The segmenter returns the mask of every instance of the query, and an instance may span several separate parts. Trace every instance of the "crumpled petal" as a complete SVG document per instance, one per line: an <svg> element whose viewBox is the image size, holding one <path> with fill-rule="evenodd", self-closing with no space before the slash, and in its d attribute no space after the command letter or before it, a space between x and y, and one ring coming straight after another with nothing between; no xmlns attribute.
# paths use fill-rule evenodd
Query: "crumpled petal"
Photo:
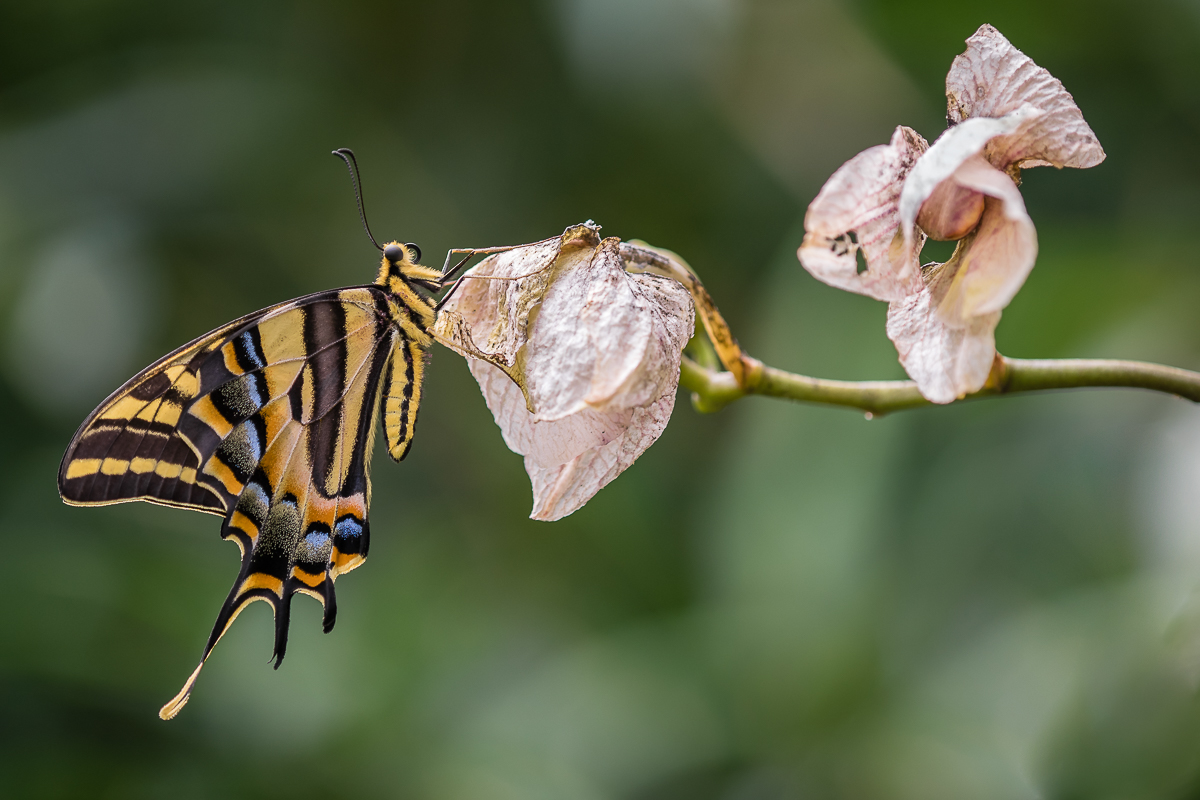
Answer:
<svg viewBox="0 0 1200 800"><path fill-rule="evenodd" d="M943 404L983 388L995 357L994 332L1002 309L1010 302L1034 266L1037 252L1036 230L1026 211L1020 192L1008 175L996 169L977 154L963 161L947 180L985 195L984 209L977 229L961 241L948 263L924 268L925 290L890 305L886 332L897 348L903 366L927 399Z"/></svg>
<svg viewBox="0 0 1200 800"><path fill-rule="evenodd" d="M673 386L648 406L603 412L589 408L557 421L539 421L526 408L521 390L501 371L487 362L471 359L469 364L509 448L522 455L531 481L534 503L530 516L534 520L553 521L568 515L578 509L629 466L661 435L672 413L676 393Z"/></svg>
<svg viewBox="0 0 1200 800"><path fill-rule="evenodd" d="M600 240L596 226L569 227L559 240L519 248L491 256L466 274L478 276L523 277L519 280L488 281L468 279L440 313L433 330L439 340L470 358L471 368L509 447L522 455L534 489L533 519L554 520L573 512L632 463L661 434L673 409L682 351L695 328L689 291L669 278L625 272L617 238Z"/></svg>
<svg viewBox="0 0 1200 800"><path fill-rule="evenodd" d="M982 193L986 196L983 214L976 230L963 241L950 260L943 267L936 282L925 280L939 300L938 309L942 318L951 323L967 324L971 317L999 311L1009 303L1023 284L1035 264L1038 247L1036 229L1026 210L1021 194L1009 176L991 166L980 156L967 159L950 178L958 184Z"/></svg>
<svg viewBox="0 0 1200 800"><path fill-rule="evenodd" d="M506 280L465 280L441 311L435 323L434 332L439 339L463 355L488 361L500 369L524 389L525 379L518 360L528 340L528 331L553 275L553 268L561 254L576 255L582 250L590 251L600 239L596 233L585 228L568 241L567 233L556 239L516 248L490 256L466 274L502 278Z"/></svg>
<svg viewBox="0 0 1200 800"><path fill-rule="evenodd" d="M1095 166L1104 160L1106 154L1070 94L1057 79L1018 50L994 27L984 24L966 41L968 50L955 58L947 77L948 118L952 125L974 118L997 118L1006 116L1024 105L1031 105L1043 113L1019 130L996 138L989 143L985 156L992 165L1002 169L1014 164L1019 167L1046 166L1085 168Z"/></svg>
<svg viewBox="0 0 1200 800"><path fill-rule="evenodd" d="M996 312L970 318L964 327L948 325L937 311L937 302L932 291L924 289L918 293L889 305L886 328L888 337L894 342L905 370L916 383L922 395L932 403L946 404L984 387L996 356L994 332L1002 313Z"/></svg>
<svg viewBox="0 0 1200 800"><path fill-rule="evenodd" d="M927 141L910 128L898 126L889 144L873 147L857 155L834 173L808 208L805 219L806 235L797 253L801 263L815 277L830 285L883 300L896 300L920 290L921 282L916 256L922 241L905 254L898 238L900 192L906 177L928 147ZM857 260L860 249L865 259L867 269L860 273Z"/></svg>

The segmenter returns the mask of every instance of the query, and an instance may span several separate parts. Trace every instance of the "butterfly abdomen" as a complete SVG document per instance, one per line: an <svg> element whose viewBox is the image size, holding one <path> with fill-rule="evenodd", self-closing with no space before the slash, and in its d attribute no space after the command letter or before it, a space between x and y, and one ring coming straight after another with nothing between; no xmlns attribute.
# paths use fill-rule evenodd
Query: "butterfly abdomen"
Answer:
<svg viewBox="0 0 1200 800"><path fill-rule="evenodd" d="M395 461L400 461L407 455L415 430L417 414L420 405L425 355L425 349L416 341L403 342L393 351L383 400L384 428L389 454Z"/></svg>

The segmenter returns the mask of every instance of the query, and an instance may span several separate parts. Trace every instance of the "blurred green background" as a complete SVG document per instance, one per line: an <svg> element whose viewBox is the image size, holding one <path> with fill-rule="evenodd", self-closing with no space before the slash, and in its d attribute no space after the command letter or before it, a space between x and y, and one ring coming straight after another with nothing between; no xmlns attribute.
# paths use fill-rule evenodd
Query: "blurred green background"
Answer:
<svg viewBox="0 0 1200 800"><path fill-rule="evenodd" d="M371 280L379 257L360 230L345 169L328 151L355 147L376 235L418 242L435 265L447 248L530 242L592 217L610 234L676 249L700 272L748 352L781 367L849 380L902 376L883 328L885 305L817 284L795 262L804 208L836 166L905 123L932 140L944 126L944 72L978 24L990 22L1067 85L1108 152L1093 171L1028 170L1023 191L1041 237L1040 263L997 331L1000 350L1015 357L1131 356L1200 369L1200 4L1194 1L581 0L292 3L43 0L0 3L0 534L10 560L0 591L0 796L41 798L428 798L432 800L1200 798L1200 410L1174 398L1114 390L993 400L882 418L751 397L715 416L697 416L683 395L663 439L581 511L556 524L533 523L522 459L506 450L462 359L436 349L414 452L399 467L377 452L370 561L338 584L339 625L321 636L317 602L296 599L287 661L271 670L270 611L255 603L218 646L182 716L166 724L155 713L190 673L237 568L236 548L218 540L218 518L140 504L80 510L59 503L55 468L76 425L113 387L166 351L238 315L309 292Z"/></svg>

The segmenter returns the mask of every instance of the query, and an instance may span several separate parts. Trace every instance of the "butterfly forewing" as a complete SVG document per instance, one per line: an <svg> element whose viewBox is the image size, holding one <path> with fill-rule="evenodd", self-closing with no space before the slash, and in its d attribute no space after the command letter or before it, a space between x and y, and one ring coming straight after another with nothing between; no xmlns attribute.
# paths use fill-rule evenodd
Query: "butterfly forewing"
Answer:
<svg viewBox="0 0 1200 800"><path fill-rule="evenodd" d="M248 321L246 317L204 336L161 359L125 384L98 407L79 428L65 455L59 472L59 489L64 500L71 504L96 505L139 499L224 514L228 501L208 485L198 484L199 456L177 430L185 408L198 397L200 384L198 371L191 363L210 355L213 342L219 342L230 332Z"/></svg>
<svg viewBox="0 0 1200 800"><path fill-rule="evenodd" d="M382 392L386 383L388 451L398 459L408 447L419 399L426 338L405 312L378 284L321 293L269 308L213 331L160 360L119 389L84 422L65 454L59 477L60 492L67 502L83 505L106 504L138 499L223 514L222 537L236 541L243 552L241 568L204 649L201 665L236 616L254 599L270 602L276 618L275 665L284 657L291 595L298 591L314 596L324 604L326 632L335 619L334 577L361 564L368 549L369 460ZM159 715L169 719L183 707L200 667Z"/></svg>

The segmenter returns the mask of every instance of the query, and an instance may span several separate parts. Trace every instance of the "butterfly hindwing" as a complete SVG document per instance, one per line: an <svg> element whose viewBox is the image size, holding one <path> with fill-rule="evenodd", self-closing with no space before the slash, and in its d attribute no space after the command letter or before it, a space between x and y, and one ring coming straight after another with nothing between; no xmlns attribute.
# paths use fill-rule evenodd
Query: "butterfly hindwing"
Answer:
<svg viewBox="0 0 1200 800"><path fill-rule="evenodd" d="M205 335L155 363L118 390L86 420L69 447L60 470L60 491L67 502L83 505L106 504L138 499L223 514L222 537L236 541L242 551L242 566L205 647L200 665L239 613L254 599L270 602L276 617L275 664L284 657L291 595L298 591L317 597L325 606L325 630L331 629L335 618L334 577L359 565L367 554L370 453L383 384L395 385L395 363L418 364L407 368L413 419L420 390L421 351L395 322L395 306L376 285L316 294L258 312ZM159 714L168 719L184 705L199 671L199 666L181 691Z"/></svg>

